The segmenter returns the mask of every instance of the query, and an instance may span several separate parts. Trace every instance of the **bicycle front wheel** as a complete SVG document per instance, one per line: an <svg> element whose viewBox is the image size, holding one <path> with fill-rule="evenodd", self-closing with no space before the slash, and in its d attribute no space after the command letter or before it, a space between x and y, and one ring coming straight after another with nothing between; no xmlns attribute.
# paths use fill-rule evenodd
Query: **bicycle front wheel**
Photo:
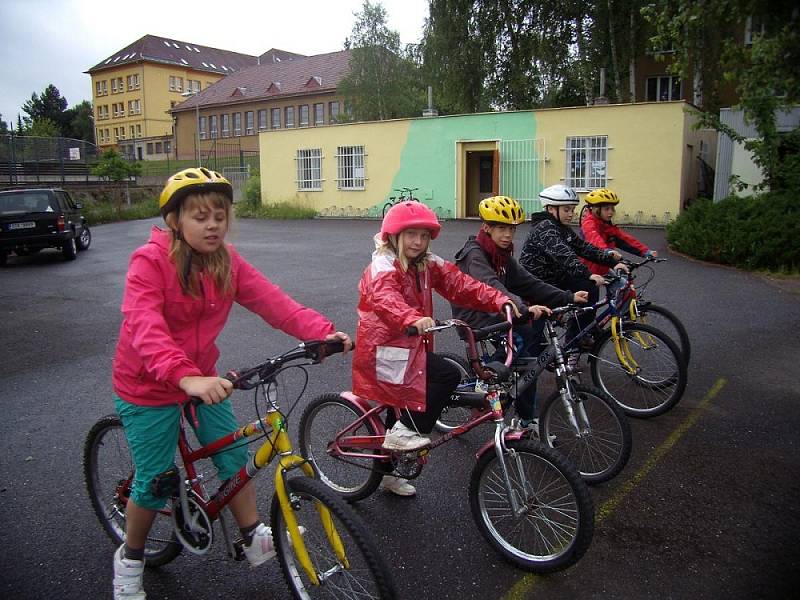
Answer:
<svg viewBox="0 0 800 600"><path fill-rule="evenodd" d="M83 464L86 485L93 509L105 530L116 546L123 544L126 522L126 508L130 493L130 486L133 480L134 468L121 421L117 415L108 415L94 424L85 441ZM145 564L149 567L156 567L168 563L179 555L182 547L175 536L169 509L158 512L146 542L145 551Z"/></svg>
<svg viewBox="0 0 800 600"><path fill-rule="evenodd" d="M378 459L342 457L329 450L329 444L335 440L338 433L346 429L364 414L358 407L337 394L325 394L314 399L308 404L301 416L299 442L301 454L313 464L321 481L337 492L348 501L355 501L365 498L373 493L379 485L383 475L391 469L385 461ZM358 428L347 432L347 436L373 436L378 435L371 424L365 420ZM378 457L382 456L379 451L361 448L352 449L361 454L374 454Z"/></svg>
<svg viewBox="0 0 800 600"><path fill-rule="evenodd" d="M559 391L554 392L541 404L539 416L539 439L550 447L555 447L575 465L585 481L590 484L605 482L616 476L628 462L632 447L632 436L629 422L623 410L608 394L597 388L581 385L570 385L569 399L566 404Z"/></svg>
<svg viewBox="0 0 800 600"><path fill-rule="evenodd" d="M588 488L574 467L557 451L530 440L507 441L505 458L513 493L520 503L521 512L515 512L509 500L502 468L495 451L491 450L484 453L476 464L471 476L469 497L473 516L482 534L492 547L508 561L518 567L536 573L546 573L565 569L579 560L590 546L594 527L594 508Z"/></svg>
<svg viewBox="0 0 800 600"><path fill-rule="evenodd" d="M605 330L597 340L594 348L589 357L592 378L595 385L613 397L629 417L648 418L662 414L676 405L682 397L687 383L686 364L677 346L664 332L647 325L620 321L620 336L616 345L610 330Z"/></svg>
<svg viewBox="0 0 800 600"><path fill-rule="evenodd" d="M285 510L292 510L298 524L303 528L303 540L319 584L313 583L295 555L287 529L287 524L276 493L273 497L271 512L271 524L275 547L283 574L294 598L306 600L319 598L332 599L394 599L396 595L390 572L378 553L362 520L332 491L320 482L307 477L292 477L285 482L291 505ZM345 558L339 557L332 547L326 529L331 523L342 542ZM326 525L320 515L320 507L328 510L331 518L330 523Z"/></svg>
<svg viewBox="0 0 800 600"><path fill-rule="evenodd" d="M472 408L463 406L446 406L443 410L435 424L435 429L442 433L446 433L472 420ZM438 355L447 362L451 363L459 372L461 376L461 383L475 381L475 376L472 372L466 360L458 355L450 353L441 353Z"/></svg>
<svg viewBox="0 0 800 600"><path fill-rule="evenodd" d="M642 302L637 301L636 305L638 314L635 322L652 326L664 332L677 344L687 366L689 363L691 351L691 345L688 333L685 327L675 314L663 307L646 301Z"/></svg>

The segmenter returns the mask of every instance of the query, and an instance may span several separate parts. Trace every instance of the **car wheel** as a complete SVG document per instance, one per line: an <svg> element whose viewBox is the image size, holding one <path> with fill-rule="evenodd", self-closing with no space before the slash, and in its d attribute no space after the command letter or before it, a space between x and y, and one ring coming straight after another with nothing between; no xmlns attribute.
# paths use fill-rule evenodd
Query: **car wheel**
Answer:
<svg viewBox="0 0 800 600"><path fill-rule="evenodd" d="M81 232L76 242L77 248L79 250L87 250L91 243L92 238L91 233L88 227L84 226L81 230Z"/></svg>
<svg viewBox="0 0 800 600"><path fill-rule="evenodd" d="M62 248L62 253L65 259L70 260L74 260L77 256L77 247L76 240L74 237L65 242Z"/></svg>

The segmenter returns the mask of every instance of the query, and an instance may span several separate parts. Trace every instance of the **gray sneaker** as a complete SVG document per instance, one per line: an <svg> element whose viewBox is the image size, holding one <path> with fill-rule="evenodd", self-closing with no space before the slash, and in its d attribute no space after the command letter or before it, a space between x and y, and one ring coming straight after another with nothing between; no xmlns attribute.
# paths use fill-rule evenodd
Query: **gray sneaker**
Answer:
<svg viewBox="0 0 800 600"><path fill-rule="evenodd" d="M146 600L146 594L143 588L143 583L144 561L140 561L128 559L123 556L124 544L117 549L114 555L113 569L114 573L113 584L113 594L114 600Z"/></svg>

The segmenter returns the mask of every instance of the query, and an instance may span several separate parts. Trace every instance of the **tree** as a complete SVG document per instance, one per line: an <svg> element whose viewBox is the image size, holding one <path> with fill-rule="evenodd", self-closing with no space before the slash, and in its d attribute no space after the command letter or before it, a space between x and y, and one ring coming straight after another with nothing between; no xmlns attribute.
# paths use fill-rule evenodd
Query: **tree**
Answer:
<svg viewBox="0 0 800 600"><path fill-rule="evenodd" d="M777 131L776 112L793 108L800 100L800 18L795 3L787 0L706 0L700 3L689 0L661 0L644 12L656 30L654 43L675 48L675 60L669 69L687 80L693 72L702 78L703 111L698 112L701 124L724 132L751 152L764 177L764 185L776 190L796 188L800 178L795 169L800 162L797 151L800 134L796 131L785 137ZM718 114L719 105L718 82L724 80L734 85L745 120L753 125L760 135L757 139L747 139L720 122ZM745 44L735 32L742 31L746 22L750 23L753 34L750 44Z"/></svg>
<svg viewBox="0 0 800 600"><path fill-rule="evenodd" d="M2 119L2 115L0 112L0 135L9 133L9 129L8 124Z"/></svg>
<svg viewBox="0 0 800 600"><path fill-rule="evenodd" d="M361 12L356 14L356 19L351 38L345 42L345 47L351 49L348 73L340 82L339 87L349 111L356 120L379 120L403 117L419 114L424 106L424 96L419 70L413 59L413 49L401 50L399 33L388 29L386 25L386 11L380 3L372 4L369 0L365 0Z"/></svg>
<svg viewBox="0 0 800 600"><path fill-rule="evenodd" d="M29 116L24 119L26 125L30 125L34 122L49 119L61 132L65 123L65 116L64 114L68 104L66 99L62 97L58 89L52 83L45 88L40 97L34 92L31 96L30 100L23 105L22 110Z"/></svg>
<svg viewBox="0 0 800 600"><path fill-rule="evenodd" d="M120 182L125 181L127 191L127 183L130 177L134 175L138 175L141 171L141 165L137 162L129 161L122 157L113 147L102 154L98 163L92 170L92 174L106 179L115 183L118 191L114 194L117 213L121 212L122 198L119 192ZM129 197L127 202L130 204Z"/></svg>
<svg viewBox="0 0 800 600"><path fill-rule="evenodd" d="M48 118L40 118L30 123L25 129L25 135L43 137L59 137L61 133L57 125L53 121Z"/></svg>
<svg viewBox="0 0 800 600"><path fill-rule="evenodd" d="M63 135L67 137L94 142L94 132L93 111L92 104L85 100L80 103L67 109L64 114L64 124Z"/></svg>

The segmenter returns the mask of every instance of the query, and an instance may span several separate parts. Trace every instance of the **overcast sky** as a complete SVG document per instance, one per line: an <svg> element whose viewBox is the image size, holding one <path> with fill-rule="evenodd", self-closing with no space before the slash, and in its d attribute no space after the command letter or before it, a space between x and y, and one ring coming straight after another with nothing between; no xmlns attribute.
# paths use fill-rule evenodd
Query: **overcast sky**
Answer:
<svg viewBox="0 0 800 600"><path fill-rule="evenodd" d="M354 21L354 13L360 11L364 0L134 0L130 2L107 0L0 0L0 112L4 121L16 123L16 116L34 91L39 94L52 82L71 106L92 98L90 77L84 71L146 34L151 34L257 56L272 47L308 55L342 50L344 39L350 36ZM419 42L428 7L428 0L382 0L389 28L400 33L402 44Z"/></svg>

